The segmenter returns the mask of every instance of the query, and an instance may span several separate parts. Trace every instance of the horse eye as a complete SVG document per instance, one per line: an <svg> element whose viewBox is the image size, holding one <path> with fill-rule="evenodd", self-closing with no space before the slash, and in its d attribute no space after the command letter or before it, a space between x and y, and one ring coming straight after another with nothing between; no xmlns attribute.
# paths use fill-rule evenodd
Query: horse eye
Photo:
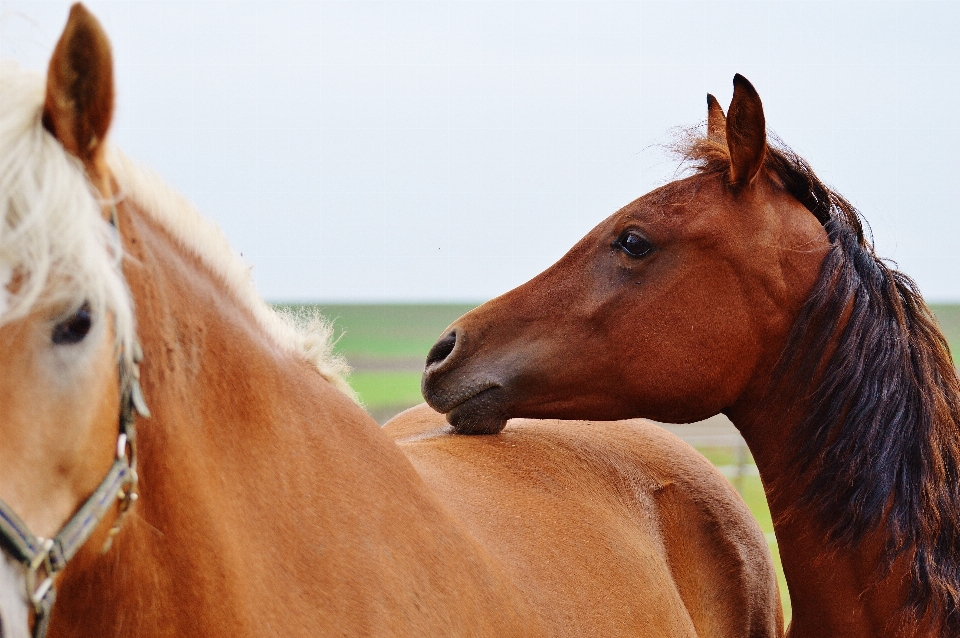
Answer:
<svg viewBox="0 0 960 638"><path fill-rule="evenodd" d="M645 256L653 249L653 245L636 230L625 230L616 240L615 245L632 257L639 258Z"/></svg>
<svg viewBox="0 0 960 638"><path fill-rule="evenodd" d="M84 339L90 331L92 327L92 320L89 305L85 304L66 320L57 324L54 328L52 335L52 340L54 344L61 345L77 344Z"/></svg>

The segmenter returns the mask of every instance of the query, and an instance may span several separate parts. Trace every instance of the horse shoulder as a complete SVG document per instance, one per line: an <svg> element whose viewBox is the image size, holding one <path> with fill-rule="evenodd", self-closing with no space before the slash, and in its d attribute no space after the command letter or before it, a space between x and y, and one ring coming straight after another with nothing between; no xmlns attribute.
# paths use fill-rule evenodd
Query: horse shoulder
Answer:
<svg viewBox="0 0 960 638"><path fill-rule="evenodd" d="M99 622L94 635L154 635L156 631L188 636L183 627L205 627L208 636L272 635L282 626L284 635L366 635L389 636L469 635L494 636L542 636L502 569L448 512L368 414L321 376L301 355L275 345L252 314L217 286L217 276L201 261L180 248L175 236L136 206L126 203L118 207L128 253L127 278L138 299L150 299L149 310L137 316L146 357L141 369L144 392L150 397L153 416L139 431L143 496L128 532L118 537L117 550L132 552L121 581L109 570L89 570L101 580L66 583L57 613L81 626ZM122 600L129 618L127 627L109 626L110 616L83 618L99 596L120 581L132 592ZM157 584L159 562L177 576Z"/></svg>
<svg viewBox="0 0 960 638"><path fill-rule="evenodd" d="M607 430L606 445L634 455L633 463L646 469L659 487L655 496L663 531L663 540L677 587L696 623L699 635L732 635L755 636L783 635L782 611L770 549L762 532L745 503L727 479L697 451L673 434L650 422L639 419L620 423L620 428Z"/></svg>
<svg viewBox="0 0 960 638"><path fill-rule="evenodd" d="M385 426L426 482L485 548L502 562L555 635L676 635L763 636L783 633L774 574L765 542L745 506L723 477L696 452L661 429L642 421L613 423L513 420L500 435L476 437L450 435L442 416L422 405L398 416ZM753 586L759 572L763 587Z"/></svg>

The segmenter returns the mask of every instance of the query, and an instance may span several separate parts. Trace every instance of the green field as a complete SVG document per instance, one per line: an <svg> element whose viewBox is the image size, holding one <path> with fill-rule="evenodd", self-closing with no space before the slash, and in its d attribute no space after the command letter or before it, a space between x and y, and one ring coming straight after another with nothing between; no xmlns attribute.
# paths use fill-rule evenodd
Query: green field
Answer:
<svg viewBox="0 0 960 638"><path fill-rule="evenodd" d="M955 365L957 364L960 353L960 304L931 304L931 308L936 316L941 329L948 341L949 342Z"/></svg>
<svg viewBox="0 0 960 638"><path fill-rule="evenodd" d="M319 309L326 318L332 321L338 338L336 349L348 358L414 358L423 361L430 348L447 326L477 305L456 305L434 304L330 305L320 304L314 307ZM299 306L278 306L297 310Z"/></svg>
<svg viewBox="0 0 960 638"><path fill-rule="evenodd" d="M346 357L355 370L348 380L369 412L382 423L395 414L422 401L420 390L420 377L427 352L446 327L475 306L470 304L450 305L435 304L413 305L396 304L372 305L321 305L317 307L333 322L338 339L335 350ZM770 515L759 476L744 476L737 483L737 487L771 544L787 621L790 617L789 601L780 563ZM932 308L951 347L955 362L960 351L960 305L934 304ZM729 466L736 463L734 452L729 448L702 448L701 452L716 466Z"/></svg>
<svg viewBox="0 0 960 638"><path fill-rule="evenodd" d="M353 372L350 378L350 385L358 395L367 409L375 410L390 409L398 406L398 411L423 402L420 389L421 372L417 371L409 371L401 370L367 371L359 370Z"/></svg>

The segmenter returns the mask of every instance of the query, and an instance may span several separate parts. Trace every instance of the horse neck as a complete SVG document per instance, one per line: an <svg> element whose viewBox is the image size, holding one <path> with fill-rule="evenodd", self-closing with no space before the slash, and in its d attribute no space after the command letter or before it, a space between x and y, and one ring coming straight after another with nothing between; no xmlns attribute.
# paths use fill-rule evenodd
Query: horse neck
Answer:
<svg viewBox="0 0 960 638"><path fill-rule="evenodd" d="M803 500L803 489L790 471L790 435L799 423L776 410L757 411L748 419L737 414L729 414L734 423L750 423L740 429L756 461L766 494L791 602L792 618L787 634L788 638L818 638L824 636L842 636L852 638L902 635L890 630L900 623L898 614L906 605L908 592L901 582L908 576L909 567L900 560L894 565L888 578L878 578L878 574L886 574L883 556L884 537L880 532L868 536L856 545L837 547L831 545L812 508L800 504Z"/></svg>
<svg viewBox="0 0 960 638"><path fill-rule="evenodd" d="M64 635L172 635L235 636L291 633L291 618L296 618L294 634L317 635L332 626L376 626L376 612L356 619L357 593L366 591L378 612L396 614L384 598L403 607L404 596L418 596L424 605L450 610L455 600L434 601L423 595L417 576L448 584L450 593L480 587L473 576L485 577L483 556L468 566L457 562L478 558L398 450L366 413L297 355L278 346L201 260L185 251L161 224L131 206L123 205L120 218L126 250L125 272L137 307L138 331L145 355L141 369L142 383L152 416L139 422L140 501L108 554L80 560L72 573L65 573L53 618ZM427 566L439 559L441 546L457 554L431 575Z"/></svg>
<svg viewBox="0 0 960 638"><path fill-rule="evenodd" d="M740 430L755 457L768 499L794 611L789 636L955 636L960 626L955 592L960 581L957 472L960 447L957 424L958 382L944 342L911 281L879 262L866 259L849 240L845 248L837 245L825 261L819 281L801 314L784 352L770 358L751 390L727 413ZM904 610L917 610L918 620Z"/></svg>

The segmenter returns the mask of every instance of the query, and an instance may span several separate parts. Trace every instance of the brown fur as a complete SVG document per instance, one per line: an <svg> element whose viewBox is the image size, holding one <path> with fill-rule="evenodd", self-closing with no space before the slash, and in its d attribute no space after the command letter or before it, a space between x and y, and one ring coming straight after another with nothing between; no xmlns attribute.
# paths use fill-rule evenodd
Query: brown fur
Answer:
<svg viewBox="0 0 960 638"><path fill-rule="evenodd" d="M776 586L765 542L741 501L711 466L684 445L650 424L584 424L579 432L559 423L526 423L487 441L467 440L437 431L443 417L423 407L393 428L404 436L400 447L363 411L300 356L275 341L249 309L200 258L177 241L169 229L139 208L133 195L118 204L119 227L125 251L124 272L136 305L138 330L145 357L139 372L153 417L138 424L140 500L107 554L98 551L108 521L62 573L49 636L204 636L518 636L631 634L645 636L776 636L782 629ZM94 430L115 438L119 398L114 384L102 382ZM51 110L52 130L68 137L80 128L60 122L62 112ZM101 164L87 165L91 179L111 180ZM49 434L62 424L38 420L30 425ZM88 14L75 7L70 20L86 24ZM109 460L115 442L107 437L101 456ZM38 340L50 342L45 322L39 322ZM112 352L102 352L99 361L112 370ZM101 477L96 467L87 467L83 477ZM96 106L72 113L99 112Z"/></svg>
<svg viewBox="0 0 960 638"><path fill-rule="evenodd" d="M185 256L166 232L132 206L121 205L120 217L129 258L124 269L138 303L138 324L145 355L141 378L154 416L140 425L141 498L109 554L98 556L94 547L63 575L51 636L163 636L325 635L333 629L359 635L437 635L445 633L488 635L538 635L517 592L502 571L439 505L397 450L363 411L303 361L272 344L252 317L230 298L198 260Z"/></svg>
<svg viewBox="0 0 960 638"><path fill-rule="evenodd" d="M687 446L649 424L520 424L500 437L468 440L439 431L443 416L423 407L387 429L389 433L404 427L399 450L367 415L305 363L271 343L257 323L230 298L198 260L184 255L167 233L133 206L123 204L119 215L129 256L125 270L138 305L138 319L145 355L141 378L154 416L140 424L141 498L110 553L100 557L92 546L63 576L51 636L136 636L357 635L588 636L626 634L644 636L775 636L783 632L778 596L765 541L731 486Z"/></svg>
<svg viewBox="0 0 960 638"><path fill-rule="evenodd" d="M765 540L729 483L688 445L649 422L578 422L515 420L496 437L454 437L439 414L422 405L401 414L385 426L434 493L505 568L551 635L602 636L755 636L780 635L782 628Z"/></svg>
<svg viewBox="0 0 960 638"><path fill-rule="evenodd" d="M102 152L103 143L112 118L114 96L112 58L109 42L97 19L79 3L72 6L66 27L56 46L48 68L48 91L43 118L44 124L63 144L67 151L89 164Z"/></svg>
<svg viewBox="0 0 960 638"><path fill-rule="evenodd" d="M759 96L753 86L739 74L734 77L734 93L729 110L729 115L726 120L726 136L730 157L730 175L731 183L739 187L749 185L762 167L766 148L765 134L766 130L764 114Z"/></svg>
<svg viewBox="0 0 960 638"><path fill-rule="evenodd" d="M722 108L715 96L708 94L707 97L708 110L707 131L707 137L709 141L726 147L726 118Z"/></svg>
<svg viewBox="0 0 960 638"><path fill-rule="evenodd" d="M814 288L796 320L767 389L765 401L773 404L806 406L807 411L792 433L790 470L769 478L770 497L781 504L778 518L785 527L815 512L821 530L838 552L874 545L876 566L872 575L878 583L888 582L891 572L909 572L904 584L907 603L884 623L885 632L932 622L931 632L950 637L960 632L960 540L955 513L960 510L960 385L946 341L912 280L880 259L865 235L859 213L846 199L822 183L805 160L780 143L767 151L766 168L824 224L832 244ZM680 152L704 173L729 171L729 162L715 152L710 141L691 137Z"/></svg>
<svg viewBox="0 0 960 638"><path fill-rule="evenodd" d="M555 265L533 280L460 318L432 351L423 383L426 398L461 432L494 431L513 417L594 418L648 417L668 421L690 421L723 411L735 422L751 448L766 487L794 610L790 637L955 636L960 632L957 512L960 508L960 388L945 341L911 281L875 256L854 206L819 181L807 163L782 145L767 146L760 97L739 75L723 139L718 136L721 111L710 102L707 136L690 136L679 150L698 170L633 202L594 229ZM653 247L640 258L628 255L620 239L627 231L643 235Z"/></svg>

